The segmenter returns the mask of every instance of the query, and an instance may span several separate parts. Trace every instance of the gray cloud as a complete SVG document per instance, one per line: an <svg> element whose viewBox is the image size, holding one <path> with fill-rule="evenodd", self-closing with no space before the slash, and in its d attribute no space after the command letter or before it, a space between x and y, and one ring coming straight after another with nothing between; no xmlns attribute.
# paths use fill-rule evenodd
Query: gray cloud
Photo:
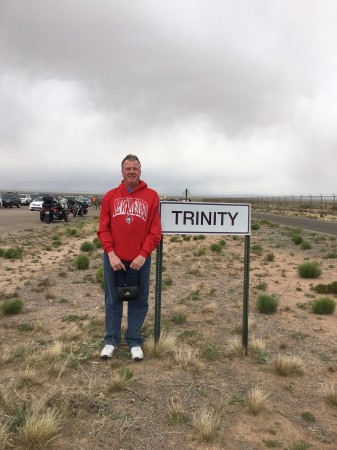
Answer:
<svg viewBox="0 0 337 450"><path fill-rule="evenodd" d="M26 161L15 181L11 172L1 176L0 188L17 185L19 189L29 189L31 185L49 188L104 191L120 180L120 160L129 152L137 153L142 158L144 179L161 192L178 193L187 187L195 194L318 192L335 190L336 140L335 125L337 91L335 77L337 62L334 46L337 32L334 22L337 6L334 2L278 1L268 0L229 2L190 0L165 2L152 0L127 1L55 0L2 0L0 8L0 49L2 65L0 75L0 150L8 165L23 155ZM41 164L45 169L46 178L40 173Z"/></svg>

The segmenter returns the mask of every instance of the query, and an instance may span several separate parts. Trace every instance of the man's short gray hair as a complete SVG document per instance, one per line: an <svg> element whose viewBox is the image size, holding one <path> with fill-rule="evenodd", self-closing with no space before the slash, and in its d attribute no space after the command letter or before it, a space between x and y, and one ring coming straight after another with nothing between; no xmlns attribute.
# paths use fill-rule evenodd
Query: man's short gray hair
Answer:
<svg viewBox="0 0 337 450"><path fill-rule="evenodd" d="M136 161L141 165L139 158L135 155L129 154L122 160L121 166L123 169L123 164L126 160L131 161Z"/></svg>

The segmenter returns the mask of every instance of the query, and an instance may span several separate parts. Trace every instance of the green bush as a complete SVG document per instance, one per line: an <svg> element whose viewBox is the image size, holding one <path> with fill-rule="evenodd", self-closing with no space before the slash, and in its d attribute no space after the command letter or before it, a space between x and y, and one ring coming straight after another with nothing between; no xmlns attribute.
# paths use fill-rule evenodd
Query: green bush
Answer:
<svg viewBox="0 0 337 450"><path fill-rule="evenodd" d="M103 267L99 267L96 271L96 282L100 284L103 290L104 288L104 271Z"/></svg>
<svg viewBox="0 0 337 450"><path fill-rule="evenodd" d="M14 248L10 248L4 251L2 256L7 259L19 259L22 257L23 253L23 249L18 247L12 247Z"/></svg>
<svg viewBox="0 0 337 450"><path fill-rule="evenodd" d="M219 243L212 243L210 246L211 251L214 252L220 253L222 250L222 245Z"/></svg>
<svg viewBox="0 0 337 450"><path fill-rule="evenodd" d="M102 244L98 238L99 237L95 237L93 240L93 245L94 243L95 248L102 248Z"/></svg>
<svg viewBox="0 0 337 450"><path fill-rule="evenodd" d="M262 294L264 295L259 295L256 304L256 306L259 312L266 314L272 314L276 312L278 305L278 299L274 296L276 295L268 295Z"/></svg>
<svg viewBox="0 0 337 450"><path fill-rule="evenodd" d="M80 247L80 250L85 252L89 252L93 251L95 247L94 248L94 244L88 241L86 241L82 243Z"/></svg>
<svg viewBox="0 0 337 450"><path fill-rule="evenodd" d="M79 270L83 270L88 269L89 265L89 261L90 263L88 256L84 255L78 255L75 261L76 266Z"/></svg>
<svg viewBox="0 0 337 450"><path fill-rule="evenodd" d="M269 262L273 262L275 260L275 256L273 252L269 252L266 256L266 260Z"/></svg>
<svg viewBox="0 0 337 450"><path fill-rule="evenodd" d="M260 224L257 222L252 222L251 227L252 230L259 230L260 228Z"/></svg>
<svg viewBox="0 0 337 450"><path fill-rule="evenodd" d="M78 229L74 228L67 228L67 234L70 236L77 236L78 234Z"/></svg>
<svg viewBox="0 0 337 450"><path fill-rule="evenodd" d="M317 292L323 294L331 293L332 294L337 294L337 281L327 284L319 284L312 288Z"/></svg>
<svg viewBox="0 0 337 450"><path fill-rule="evenodd" d="M21 312L23 308L23 303L21 299L17 298L15 299L6 301L1 304L1 311L3 315L12 315L17 314Z"/></svg>
<svg viewBox="0 0 337 450"><path fill-rule="evenodd" d="M333 298L327 297L323 297L321 298L313 301L311 305L312 305L312 309L313 313L318 314L323 314L328 315L332 314L335 310L336 306L336 302Z"/></svg>
<svg viewBox="0 0 337 450"><path fill-rule="evenodd" d="M184 314L178 313L180 314L176 314L171 317L171 321L178 325L178 324L182 324L182 323L186 322L187 316Z"/></svg>
<svg viewBox="0 0 337 450"><path fill-rule="evenodd" d="M302 250L306 250L311 249L311 244L307 241L303 241L300 245L300 246Z"/></svg>
<svg viewBox="0 0 337 450"><path fill-rule="evenodd" d="M170 242L178 242L178 237L177 236L173 236L170 238Z"/></svg>
<svg viewBox="0 0 337 450"><path fill-rule="evenodd" d="M292 242L296 244L297 245L301 244L303 241L303 237L300 235L296 234L292 236Z"/></svg>
<svg viewBox="0 0 337 450"><path fill-rule="evenodd" d="M263 250L261 245L257 244L255 244L251 246L251 252L257 254L257 255L261 255Z"/></svg>
<svg viewBox="0 0 337 450"><path fill-rule="evenodd" d="M307 262L302 264L297 267L298 273L301 278L317 278L321 275L322 271L321 267L320 266L317 261L313 261L311 262Z"/></svg>

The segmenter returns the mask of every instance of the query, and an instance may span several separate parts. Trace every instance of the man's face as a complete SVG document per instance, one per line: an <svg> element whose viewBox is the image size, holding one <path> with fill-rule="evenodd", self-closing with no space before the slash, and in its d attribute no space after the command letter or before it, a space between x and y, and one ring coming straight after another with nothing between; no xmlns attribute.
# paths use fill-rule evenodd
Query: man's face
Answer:
<svg viewBox="0 0 337 450"><path fill-rule="evenodd" d="M141 172L141 167L138 161L133 161L125 160L122 167L122 175L125 182L128 188L135 188L139 183Z"/></svg>

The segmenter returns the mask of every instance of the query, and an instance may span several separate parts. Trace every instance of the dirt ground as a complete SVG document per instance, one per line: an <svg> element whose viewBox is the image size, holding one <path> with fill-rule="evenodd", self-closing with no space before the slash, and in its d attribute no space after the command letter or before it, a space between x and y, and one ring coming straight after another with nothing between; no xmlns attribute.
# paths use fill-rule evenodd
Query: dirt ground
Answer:
<svg viewBox="0 0 337 450"><path fill-rule="evenodd" d="M331 315L316 315L311 312L310 301L321 296L311 289L318 283L336 282L336 262L337 242L335 237L297 230L312 247L305 251L292 242L293 229L262 222L258 230L252 231L251 242L249 305L249 353L229 352L229 344L239 332L242 323L244 239L230 236L164 237L163 252L162 330L176 336L176 349L192 349L198 364L180 365L172 349L156 355L146 350L153 338L155 279L155 253L152 262L150 309L144 329L146 341L144 362L133 362L124 343L110 361L100 360L99 353L103 344L104 327L103 290L97 279L97 272L101 267L102 251L99 247L88 253L90 267L79 271L74 263L84 241L93 242L98 223L96 217L87 217L80 221L53 227L45 224L1 236L0 248L22 247L23 257L14 261L0 258L0 302L20 298L25 306L21 314L1 316L1 370L0 385L3 394L12 396L18 404L26 404L40 397L61 411L64 419L58 437L49 448L117 450L203 449L258 450L266 448L335 450L337 438L336 426L337 408L326 401L321 388L327 383L337 383L336 312ZM274 362L278 355L298 356L303 364L303 374L281 376L275 371ZM218 426L208 440L202 436L195 419L202 409L211 413ZM280 302L276 314L261 314L256 307L256 300L260 294L275 295ZM257 385L268 397L259 414L252 414L247 405L247 395ZM323 272L319 279L302 279L297 272L298 264L314 260L319 262ZM37 358L56 342L64 342L67 354L48 363ZM121 369L132 371L133 376L126 388L116 392L109 388L114 377ZM263 350L257 353L250 345L255 341L263 342ZM221 243L221 252L210 250L213 243ZM5 424L7 415L0 409L0 419ZM180 414L173 414L173 404L179 405ZM6 449L17 444L13 435ZM35 382L26 383L28 371Z"/></svg>

